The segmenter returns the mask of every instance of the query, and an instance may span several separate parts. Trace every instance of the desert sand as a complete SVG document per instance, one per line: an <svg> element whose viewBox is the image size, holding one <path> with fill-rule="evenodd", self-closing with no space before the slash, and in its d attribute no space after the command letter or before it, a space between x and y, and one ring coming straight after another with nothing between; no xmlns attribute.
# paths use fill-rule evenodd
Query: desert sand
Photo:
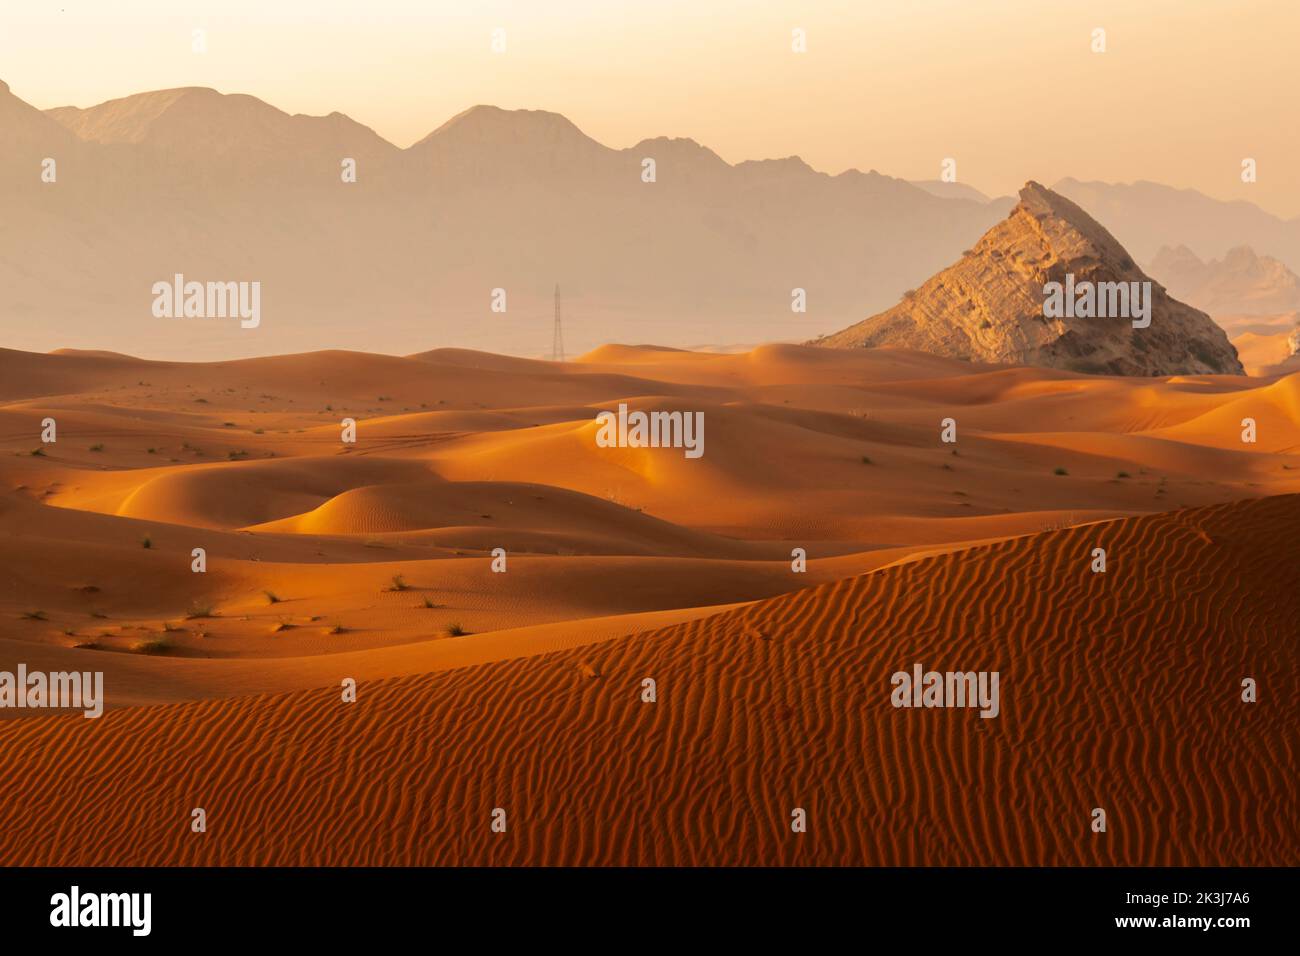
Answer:
<svg viewBox="0 0 1300 956"><path fill-rule="evenodd" d="M108 714L99 719L0 709L0 744L10 759L0 798L5 863L1041 863L1294 863L1293 717L1300 526L1300 375L1123 378L961 362L893 348L841 351L772 344L734 355L609 345L564 364L445 349L402 357L336 351L212 363L152 362L104 352L0 353L0 668L103 671ZM889 706L888 675L917 662L1003 672L1003 717L989 722L962 711L900 713ZM704 412L706 452L597 447L595 414L617 407ZM1237 701L1240 678L1260 674L1259 704ZM1111 833L1090 834L1087 812L1112 807ZM1093 546L1111 552L1106 575L1087 570ZM809 833L789 833L791 808L809 811ZM508 834L489 831L491 808L508 809ZM188 831L194 806L210 814L207 834ZM356 444L341 442L341 419L356 419ZM359 681L357 702L340 701L343 679ZM658 682L658 703L640 701L645 677ZM956 419L957 443L940 441L942 419ZM192 548L206 549L207 573L191 571ZM1256 419L1258 441L1241 442L1244 417ZM41 443L43 419L57 421L57 442ZM506 549L508 571L492 572L495 548ZM792 550L806 551L807 571L792 570Z"/></svg>
<svg viewBox="0 0 1300 956"><path fill-rule="evenodd" d="M0 785L7 862L27 864L792 864L1295 864L1296 816L1291 758L1298 728L1290 699L1297 672L1296 620L1300 620L1300 497L1291 495L1076 527L911 562L621 639L429 674L362 682L356 704L342 704L337 688L120 710L89 729L79 716L13 720L0 726L9 769ZM889 706L888 674L913 662L999 670L1005 680L1001 719L985 722L969 711L899 711ZM1100 542L1116 557L1107 575L1089 574L1086 556ZM1239 680L1267 674L1258 704L1239 701ZM1106 834L1089 831L1089 812L1099 805L1110 815ZM206 810L209 829L195 834L187 826L193 806ZM809 814L806 834L789 831L794 807ZM655 704L640 698L646 677L658 683ZM504 834L488 826L497 808L506 811Z"/></svg>

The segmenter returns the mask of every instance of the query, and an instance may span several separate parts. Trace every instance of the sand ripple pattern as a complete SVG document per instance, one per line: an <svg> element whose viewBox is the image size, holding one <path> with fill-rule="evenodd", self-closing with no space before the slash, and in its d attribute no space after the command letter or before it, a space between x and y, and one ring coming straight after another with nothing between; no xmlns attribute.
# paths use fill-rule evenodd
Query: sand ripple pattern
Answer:
<svg viewBox="0 0 1300 956"><path fill-rule="evenodd" d="M74 715L0 722L5 771L0 786L0 856L5 864L789 864L1296 865L1297 632L1300 627L1300 496L1282 496L1062 530L910 563L767 600L705 619L591 646L441 673L363 683L356 704L342 704L338 689L117 711L93 722ZM972 710L896 710L889 704L889 675L918 661L937 670L999 670L1002 716L984 721ZM1093 547L1108 550L1107 574L1088 570ZM1259 703L1240 702L1240 681L1258 680ZM190 809L207 811L208 833L190 833ZM1093 807L1107 809L1108 833L1089 831ZM808 811L808 833L790 832L794 807ZM492 808L507 810L507 833L490 831ZM642 679L657 681L658 703L641 702Z"/></svg>

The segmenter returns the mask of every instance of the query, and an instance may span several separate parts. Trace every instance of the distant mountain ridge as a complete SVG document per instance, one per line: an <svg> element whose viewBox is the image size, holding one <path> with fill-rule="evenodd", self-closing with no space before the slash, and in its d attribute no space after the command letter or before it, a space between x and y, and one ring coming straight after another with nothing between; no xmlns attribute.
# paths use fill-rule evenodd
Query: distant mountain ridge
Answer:
<svg viewBox="0 0 1300 956"><path fill-rule="evenodd" d="M1247 245L1231 248L1221 259L1203 261L1184 245L1175 247L1162 247L1150 264L1150 269L1174 295L1214 316L1270 315L1300 309L1300 277L1275 258L1259 255Z"/></svg>
<svg viewBox="0 0 1300 956"><path fill-rule="evenodd" d="M989 196L977 189L967 184L959 182L948 182L940 180L913 180L911 183L931 194L943 198L962 198L985 203L992 201Z"/></svg>
<svg viewBox="0 0 1300 956"><path fill-rule="evenodd" d="M1248 202L1216 200L1192 189L1180 189L1146 181L1120 184L1088 182L1066 177L1052 186L1053 190L1089 210L1139 261L1150 262L1162 247L1187 246L1203 259L1220 258L1234 247L1248 246L1261 255L1275 257L1293 271L1300 273L1300 218L1281 219Z"/></svg>
<svg viewBox="0 0 1300 956"><path fill-rule="evenodd" d="M938 198L900 179L854 169L832 177L793 157L730 164L693 140L652 137L624 150L603 146L558 113L477 106L458 114L404 150L343 115L293 116L253 97L193 87L121 97L89 108L33 109L6 89L0 93L0 305L13 347L109 348L162 357L234 356L335 347L371 348L404 354L435 346L459 346L525 355L547 354L550 347L554 287L563 288L566 346L575 353L607 341L710 342L799 340L888 302L971 242L1002 213L997 204ZM150 287L179 273L198 281L260 281L265 317L254 333L222 320L159 319L150 314ZM57 161L57 182L42 182L42 162ZM506 312L492 312L493 289L505 290ZM356 182L341 181L342 163L355 159ZM792 309L796 289L805 290L807 312ZM644 161L655 161L651 182Z"/></svg>
<svg viewBox="0 0 1300 956"><path fill-rule="evenodd" d="M689 138L650 137L624 150L600 144L558 113L477 106L460 113L405 150L342 114L293 116L254 97L194 87L137 94L89 107L37 110L0 85L0 303L10 346L38 350L59 347L119 349L162 358L230 357L334 347L377 349L402 354L442 344L535 356L549 353L553 289L563 287L566 343L573 352L618 339L684 346L697 342L799 341L882 309L951 261L1014 206L1009 196L987 200L963 184L910 183L869 170L826 175L796 157L730 163ZM254 334L219 320L156 319L150 312L150 287L179 273L200 281L259 281L264 287L265 319ZM1274 256L1291 226L1239 203L1251 246ZM1126 228L1148 229L1150 216L1111 209ZM1076 184L1113 206L1113 186ZM507 312L489 310L495 288L508 293ZM356 161L356 182L341 182L343 161ZM58 163L55 183L42 179L47 160ZM655 160L654 182L643 181L645 160ZM801 289L807 312L791 307Z"/></svg>

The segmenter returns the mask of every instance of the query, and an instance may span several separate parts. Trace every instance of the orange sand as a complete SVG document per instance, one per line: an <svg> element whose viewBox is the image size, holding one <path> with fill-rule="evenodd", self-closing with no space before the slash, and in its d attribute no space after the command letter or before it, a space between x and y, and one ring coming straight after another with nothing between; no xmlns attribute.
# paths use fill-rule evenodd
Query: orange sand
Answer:
<svg viewBox="0 0 1300 956"><path fill-rule="evenodd" d="M1293 686L1300 445L1300 376L1119 379L1024 368L974 366L901 350L841 351L770 345L731 355L609 345L565 365L446 349L403 358L338 351L206 364L148 362L108 353L0 354L0 669L103 670L109 714L97 721L0 709L0 744L12 760L0 796L6 863L852 862L873 863L1282 863L1294 843L1293 724L1280 705ZM1003 717L891 709L887 675L918 660L935 667L1003 670ZM705 456L689 461L676 449L599 449L594 414L622 402L634 408L705 412ZM1113 566L1105 576L1086 572L1089 542L1107 541ZM485 816L494 805L511 809L511 835L493 840ZM1235 704L1238 678L1259 671L1260 704ZM1112 833L1092 840L1086 811L1111 806ZM189 838L189 806L208 809L211 832ZM810 832L792 841L790 807L809 809ZM343 677L361 681L359 704L337 703ZM659 704L639 703L644 676L660 681ZM339 443L341 418L359 422L355 446ZM58 443L40 444L41 420L57 419ZM945 417L958 421L956 446L938 441ZM207 549L208 573L190 572L193 547ZM1241 443L1241 418L1257 420L1258 442ZM490 572L495 547L509 552L507 574ZM807 550L807 573L791 572L791 549Z"/></svg>
<svg viewBox="0 0 1300 956"><path fill-rule="evenodd" d="M8 770L0 782L0 826L7 835L5 862L24 864L1019 864L1074 865L1295 864L1296 621L1300 619L1300 496L1285 496L1051 532L904 564L618 640L421 675L361 683L357 703L342 703L337 688L117 711L94 724L74 715L0 723ZM888 676L916 661L937 669L997 669L1002 677L1001 716L985 721L969 710L895 710ZM1104 576L1087 570L1090 550L1106 546L1113 562ZM1237 695L1244 675L1259 680L1260 702L1245 705ZM794 835L788 825L795 807L808 811L808 832ZM1107 833L1089 832L1092 807L1108 811ZM207 833L188 831L194 806L207 812ZM494 807L507 810L507 833L489 829ZM641 681L657 681L658 702L641 702Z"/></svg>

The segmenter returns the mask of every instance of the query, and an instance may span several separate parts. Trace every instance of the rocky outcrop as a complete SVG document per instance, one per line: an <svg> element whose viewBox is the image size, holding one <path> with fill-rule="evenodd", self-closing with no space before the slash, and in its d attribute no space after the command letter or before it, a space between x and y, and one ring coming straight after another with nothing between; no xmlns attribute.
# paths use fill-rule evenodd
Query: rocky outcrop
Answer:
<svg viewBox="0 0 1300 956"><path fill-rule="evenodd" d="M1243 374L1242 366L1225 333L1204 313L1170 297L1163 287L1146 275L1108 231L1074 203L1031 180L1020 192L1020 201L1005 220L993 227L956 263L931 278L892 308L811 344L829 347L904 347L975 362L1025 364L1094 373L1145 376L1204 373ZM1051 307L1050 283L1060 283L1066 295L1092 287L1094 306L1106 298L1110 308L1066 308L1063 313ZM1116 292L1122 282L1135 297L1125 304ZM1137 319L1143 297L1150 313Z"/></svg>

